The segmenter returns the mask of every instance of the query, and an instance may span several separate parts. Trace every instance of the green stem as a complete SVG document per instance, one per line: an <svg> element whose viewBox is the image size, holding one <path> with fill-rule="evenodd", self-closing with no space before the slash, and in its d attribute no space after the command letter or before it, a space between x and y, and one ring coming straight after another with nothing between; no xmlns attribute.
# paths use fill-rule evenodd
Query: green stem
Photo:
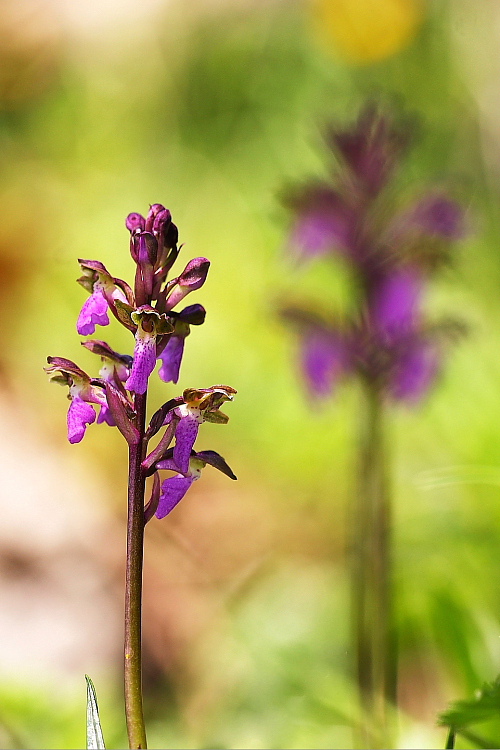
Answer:
<svg viewBox="0 0 500 750"><path fill-rule="evenodd" d="M387 478L386 451L384 428L384 407L382 395L370 382L363 382L364 403L359 460L357 508L353 520L352 538L353 556L352 583L352 634L356 664L356 676L365 729L362 742L374 747L388 747L387 705L396 701L396 672L395 643L393 638L391 564L391 503Z"/></svg>
<svg viewBox="0 0 500 750"><path fill-rule="evenodd" d="M137 417L137 425L141 438L139 443L129 446L128 512L125 603L124 675L125 695L125 708L129 748L147 748L147 743L143 712L142 687L141 632L143 552L144 534L144 508L145 476L141 466L145 451L145 427L147 394L137 395L135 402Z"/></svg>

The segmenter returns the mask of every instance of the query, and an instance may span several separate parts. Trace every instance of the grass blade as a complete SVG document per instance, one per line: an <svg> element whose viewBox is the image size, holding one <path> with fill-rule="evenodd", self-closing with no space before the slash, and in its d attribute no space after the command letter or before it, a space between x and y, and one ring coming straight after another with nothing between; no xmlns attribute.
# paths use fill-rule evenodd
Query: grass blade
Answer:
<svg viewBox="0 0 500 750"><path fill-rule="evenodd" d="M92 680L85 674L87 686L87 704L86 727L86 744L87 750L105 750L105 746L99 716L97 700L95 689Z"/></svg>

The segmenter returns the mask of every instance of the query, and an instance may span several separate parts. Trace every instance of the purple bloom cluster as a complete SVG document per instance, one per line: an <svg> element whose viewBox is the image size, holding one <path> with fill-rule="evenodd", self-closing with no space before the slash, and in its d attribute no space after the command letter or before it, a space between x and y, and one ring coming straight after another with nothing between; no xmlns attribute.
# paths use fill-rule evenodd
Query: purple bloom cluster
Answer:
<svg viewBox="0 0 500 750"><path fill-rule="evenodd" d="M232 478L236 478L221 456L213 451L194 452L194 445L200 424L206 421L225 423L229 420L218 408L225 401L232 400L236 391L229 386L213 386L207 389L186 389L181 397L169 400L153 415L145 435L141 435L137 419L136 403L147 391L150 377L160 359L159 377L165 382L178 382L185 341L192 325L202 325L205 319L205 309L199 304L192 304L178 311L173 309L192 291L199 289L206 280L210 263L204 256L189 260L181 274L168 280L168 274L179 254L177 226L172 222L170 211L160 204L153 204L146 217L134 212L127 217L126 226L130 233L130 251L136 267L133 290L126 282L111 275L99 260L79 260L83 274L77 281L90 293L77 319L77 332L84 336L93 335L96 327L109 325L109 312L134 335L135 342L133 356L116 352L104 341L89 338L81 344L102 359L98 378L91 378L72 361L59 357L49 357L46 371L53 380L69 387L68 438L70 443L78 443L83 439L87 426L96 421L95 405L100 407L96 422L118 427L130 446L144 443L144 475L155 475L153 493L147 514L148 520L154 512L160 518L168 514L198 477L203 467L210 464ZM147 455L147 442L164 427L164 431L156 448ZM161 484L156 472L161 469L176 472Z"/></svg>
<svg viewBox="0 0 500 750"><path fill-rule="evenodd" d="M327 134L327 146L341 164L329 180L307 183L289 192L284 201L294 214L287 245L292 256L301 263L321 257L341 256L354 271L358 296L355 312L346 320L340 320L330 313L313 313L306 307L291 304L283 310L284 316L297 331L300 343L300 365L306 385L313 396L322 397L329 395L343 376L358 374L394 400L415 401L422 397L436 378L442 361L443 345L453 332L459 330L458 324L427 324L422 311L423 296L427 283L437 269L448 260L451 243L464 235L464 213L457 203L441 191L428 192L403 209L391 210L388 189L409 143L408 128L400 127L372 105L362 112L354 126L346 130L330 129Z"/></svg>

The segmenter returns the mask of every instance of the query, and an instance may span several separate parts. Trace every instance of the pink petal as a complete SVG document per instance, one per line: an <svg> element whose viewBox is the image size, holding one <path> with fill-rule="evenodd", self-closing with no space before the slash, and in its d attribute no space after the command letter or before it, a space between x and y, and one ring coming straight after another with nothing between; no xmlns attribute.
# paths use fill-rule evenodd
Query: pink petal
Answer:
<svg viewBox="0 0 500 750"><path fill-rule="evenodd" d="M160 519L168 515L184 496L191 485L199 476L184 477L180 473L164 481L161 486L162 492L155 515Z"/></svg>
<svg viewBox="0 0 500 750"><path fill-rule="evenodd" d="M68 439L71 444L79 443L84 436L87 425L92 424L96 418L96 414L93 407L88 403L83 401L76 396L72 401L68 410L67 418L68 434Z"/></svg>
<svg viewBox="0 0 500 750"><path fill-rule="evenodd" d="M199 428L199 422L195 416L188 415L181 418L176 429L176 442L173 453L173 457L179 471L183 474L187 474L189 469L189 460L191 455L191 451L195 443Z"/></svg>
<svg viewBox="0 0 500 750"><path fill-rule="evenodd" d="M185 337L172 335L169 340L165 348L159 357L162 362L159 372L160 378L165 382L170 382L177 383L179 378L179 374L184 348Z"/></svg>
<svg viewBox="0 0 500 750"><path fill-rule="evenodd" d="M136 393L141 394L146 392L148 385L148 380L156 365L156 342L155 337L142 339L137 337L136 341L132 369L129 377L125 383L125 388Z"/></svg>
<svg viewBox="0 0 500 750"><path fill-rule="evenodd" d="M101 291L96 289L85 302L80 312L77 323L77 330L80 335L90 335L94 333L96 325L105 326L109 324L108 311L108 304Z"/></svg>

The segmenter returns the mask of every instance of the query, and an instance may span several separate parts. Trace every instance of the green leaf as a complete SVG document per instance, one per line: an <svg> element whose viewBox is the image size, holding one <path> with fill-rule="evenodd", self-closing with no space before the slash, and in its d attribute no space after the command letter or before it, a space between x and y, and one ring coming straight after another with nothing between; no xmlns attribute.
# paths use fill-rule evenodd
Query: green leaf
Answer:
<svg viewBox="0 0 500 750"><path fill-rule="evenodd" d="M95 689L92 680L85 674L87 685L87 716L86 721L87 731L86 729L87 739L86 744L87 750L104 750L105 746L99 716L98 707Z"/></svg>
<svg viewBox="0 0 500 750"><path fill-rule="evenodd" d="M500 676L492 683L485 683L482 688L476 692L474 698L466 700L461 700L453 703L448 710L439 715L438 721L440 725L450 727L456 730L459 730L473 724L500 718Z"/></svg>

